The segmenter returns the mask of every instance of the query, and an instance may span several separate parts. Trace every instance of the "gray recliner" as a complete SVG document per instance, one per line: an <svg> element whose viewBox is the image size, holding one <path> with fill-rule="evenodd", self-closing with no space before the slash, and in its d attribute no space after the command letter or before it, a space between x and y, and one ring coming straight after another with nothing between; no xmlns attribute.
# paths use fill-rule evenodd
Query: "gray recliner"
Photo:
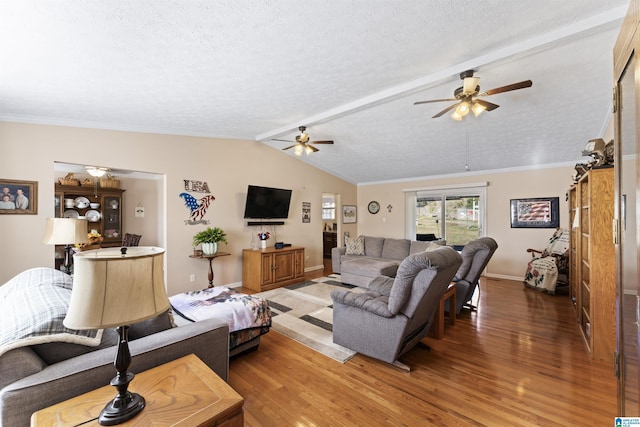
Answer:
<svg viewBox="0 0 640 427"><path fill-rule="evenodd" d="M497 242L493 238L487 237L482 237L470 242L463 247L461 254L463 261L453 280L456 285L456 313L459 313L465 305L473 309L471 302L472 297L477 287L480 276L487 265L493 254L498 248ZM447 305L445 305L445 311L449 310L447 300Z"/></svg>
<svg viewBox="0 0 640 427"><path fill-rule="evenodd" d="M462 262L462 257L453 248L444 246L433 251L416 253L405 258L399 267L395 279L380 275L370 283L368 291L361 293L340 289L332 290L331 295L334 304L333 313L333 342L368 356L390 363L407 370L409 368L396 360L410 350L427 335L433 323L435 313L440 300Z"/></svg>

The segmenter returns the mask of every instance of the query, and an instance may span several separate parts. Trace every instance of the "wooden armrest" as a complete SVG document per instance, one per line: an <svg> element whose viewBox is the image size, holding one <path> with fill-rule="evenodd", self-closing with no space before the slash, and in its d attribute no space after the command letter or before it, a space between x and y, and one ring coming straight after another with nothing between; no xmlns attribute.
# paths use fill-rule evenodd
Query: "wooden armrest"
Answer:
<svg viewBox="0 0 640 427"><path fill-rule="evenodd" d="M529 248L525 251L532 254L532 258L536 256L536 254L542 254L542 251L537 250L535 249Z"/></svg>

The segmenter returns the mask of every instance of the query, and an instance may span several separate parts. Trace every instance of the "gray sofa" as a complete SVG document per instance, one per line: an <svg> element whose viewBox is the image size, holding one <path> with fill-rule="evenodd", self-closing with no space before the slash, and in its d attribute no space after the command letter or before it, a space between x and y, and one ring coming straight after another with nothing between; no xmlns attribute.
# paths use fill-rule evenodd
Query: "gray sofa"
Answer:
<svg viewBox="0 0 640 427"><path fill-rule="evenodd" d="M364 236L357 237L363 240L363 253L356 250L349 251L347 247L336 247L332 249L332 268L334 273L341 274L341 282L361 287L368 288L371 281L378 276L395 277L396 273L401 262L410 255L437 248L446 244L445 240L431 241L412 241L408 239L401 239Z"/></svg>
<svg viewBox="0 0 640 427"><path fill-rule="evenodd" d="M13 348L0 355L0 426L9 427L28 426L33 412L108 384L116 373L113 365L118 338L114 330L104 330L100 343L95 348L68 342L49 342ZM183 356L193 353L226 381L228 377L229 337L229 327L225 321L217 319L206 320L179 327L173 327L168 311L157 318L131 325L129 332L130 348L133 360L129 371L136 373L141 372ZM5 291L0 297L0 304L4 308L10 303L11 293ZM63 282L69 279L55 275L56 280Z"/></svg>

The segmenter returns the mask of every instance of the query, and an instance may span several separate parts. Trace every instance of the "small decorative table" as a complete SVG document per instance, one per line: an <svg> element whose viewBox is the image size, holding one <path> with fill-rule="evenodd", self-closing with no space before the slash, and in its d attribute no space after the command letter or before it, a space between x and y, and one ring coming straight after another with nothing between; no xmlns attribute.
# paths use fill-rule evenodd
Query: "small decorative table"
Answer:
<svg viewBox="0 0 640 427"><path fill-rule="evenodd" d="M434 318L434 325L431 332L436 339L442 339L444 332L445 301L449 300L449 323L453 326L455 323L456 313L456 287L454 283L450 283L447 290L440 300Z"/></svg>
<svg viewBox="0 0 640 427"><path fill-rule="evenodd" d="M216 254L210 255L190 255L190 258L201 259L208 259L209 263L208 277L209 283L209 288L213 287L214 274L212 266L212 263L215 258L223 256L229 256L230 254L231 253L221 252L217 252Z"/></svg>

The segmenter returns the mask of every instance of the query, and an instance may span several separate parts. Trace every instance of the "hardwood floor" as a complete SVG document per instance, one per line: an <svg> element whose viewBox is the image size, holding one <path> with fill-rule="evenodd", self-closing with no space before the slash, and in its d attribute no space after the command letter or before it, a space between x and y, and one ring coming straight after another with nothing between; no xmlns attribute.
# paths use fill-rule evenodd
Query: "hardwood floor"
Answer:
<svg viewBox="0 0 640 427"><path fill-rule="evenodd" d="M425 339L432 351L416 348L400 359L413 370L407 373L385 363L359 354L343 365L273 331L263 336L259 350L231 359L229 384L245 398L244 410L245 426L502 426L612 426L616 410L616 384L612 367L588 358L567 296L549 296L523 287L520 282L482 278L477 312L464 311L457 319L455 325L446 325L443 340Z"/></svg>

